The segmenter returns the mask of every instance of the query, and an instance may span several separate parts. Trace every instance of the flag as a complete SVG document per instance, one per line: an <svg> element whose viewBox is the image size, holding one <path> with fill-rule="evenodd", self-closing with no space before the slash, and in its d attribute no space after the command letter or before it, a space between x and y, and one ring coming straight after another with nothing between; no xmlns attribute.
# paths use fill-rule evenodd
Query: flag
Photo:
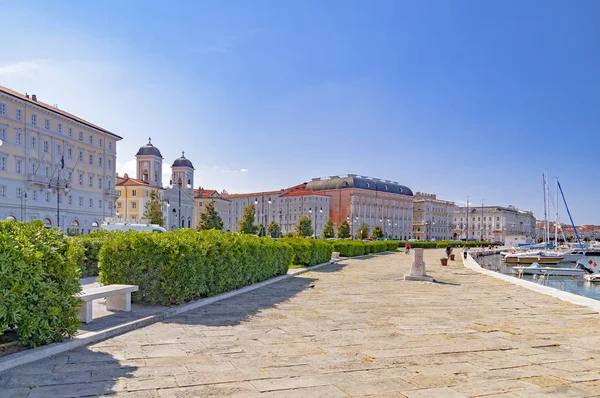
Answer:
<svg viewBox="0 0 600 398"><path fill-rule="evenodd" d="M64 156L62 156L61 159L61 169L64 169L64 164L65 166L64 160Z"/></svg>

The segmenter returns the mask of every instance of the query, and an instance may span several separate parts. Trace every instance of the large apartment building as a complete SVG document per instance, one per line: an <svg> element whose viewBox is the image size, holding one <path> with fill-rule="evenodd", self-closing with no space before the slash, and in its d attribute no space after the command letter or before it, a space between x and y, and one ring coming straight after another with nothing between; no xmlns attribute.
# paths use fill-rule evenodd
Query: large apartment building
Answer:
<svg viewBox="0 0 600 398"><path fill-rule="evenodd" d="M453 221L454 203L449 201L439 200L435 194L416 192L414 196L413 221L413 235L415 239L424 240L450 240L454 238Z"/></svg>
<svg viewBox="0 0 600 398"><path fill-rule="evenodd" d="M499 241L508 244L510 240L523 238L528 239L535 239L536 235L536 220L531 211L520 210L513 206L504 207L502 206L469 206L467 215L467 207L455 207L454 212L454 231L456 239L472 239L488 241Z"/></svg>
<svg viewBox="0 0 600 398"><path fill-rule="evenodd" d="M354 174L349 174L345 176L333 176L325 178L314 178L306 184L305 189L322 193L330 196L330 210L329 214L336 230L344 220L349 221L353 237L356 233L356 228L365 222L371 230L376 226L381 226L385 236L391 238L410 239L413 235L412 229L413 225L413 193L408 187L401 185L397 182L361 176Z"/></svg>
<svg viewBox="0 0 600 398"><path fill-rule="evenodd" d="M116 146L121 137L74 115L40 101L36 95L24 95L0 86L0 218L15 220L43 220L47 226L79 233L86 233L98 228L103 219L114 215L114 204L118 194L115 187Z"/></svg>

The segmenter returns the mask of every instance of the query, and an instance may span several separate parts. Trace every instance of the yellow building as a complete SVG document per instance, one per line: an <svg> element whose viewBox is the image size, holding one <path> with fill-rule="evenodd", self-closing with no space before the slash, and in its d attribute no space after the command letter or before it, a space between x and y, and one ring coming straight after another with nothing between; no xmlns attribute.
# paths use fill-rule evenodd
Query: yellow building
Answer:
<svg viewBox="0 0 600 398"><path fill-rule="evenodd" d="M97 228L104 218L112 216L117 192L115 186L116 143L123 138L115 134L54 106L39 101L36 95L24 95L0 86L0 219L28 220L41 219L49 226L59 226L62 230L71 229L82 234Z"/></svg>
<svg viewBox="0 0 600 398"><path fill-rule="evenodd" d="M117 208L115 214L118 219L125 220L132 222L142 220L146 204L149 200L151 191L156 190L160 201L163 202L163 188L150 185L147 181L131 178L127 173L122 176L116 175L117 181L116 188L119 195L116 204Z"/></svg>

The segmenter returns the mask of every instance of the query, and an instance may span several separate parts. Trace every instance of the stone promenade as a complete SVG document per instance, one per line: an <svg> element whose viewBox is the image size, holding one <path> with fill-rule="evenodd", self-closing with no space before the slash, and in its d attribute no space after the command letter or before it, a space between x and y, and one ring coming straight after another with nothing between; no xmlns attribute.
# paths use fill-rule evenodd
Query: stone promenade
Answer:
<svg viewBox="0 0 600 398"><path fill-rule="evenodd" d="M75 350L0 374L0 397L120 396L125 397L198 397L221 396L250 397L334 397L370 395L392 397L533 397L542 396L583 397L600 396L600 316L592 311L467 270L457 261L444 268L438 264L443 250L429 250L424 253L429 272L438 283L402 281L400 277L410 269L410 257L400 253L344 261L167 320L82 349Z"/></svg>

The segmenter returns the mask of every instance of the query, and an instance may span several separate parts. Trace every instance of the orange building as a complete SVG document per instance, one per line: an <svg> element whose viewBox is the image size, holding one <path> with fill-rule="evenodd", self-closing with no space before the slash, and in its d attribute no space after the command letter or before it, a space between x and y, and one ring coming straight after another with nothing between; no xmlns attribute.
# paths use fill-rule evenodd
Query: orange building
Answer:
<svg viewBox="0 0 600 398"><path fill-rule="evenodd" d="M350 223L352 235L356 234L354 229L365 222L371 231L375 226L381 226L386 237L405 239L412 239L413 217L413 193L408 187L401 185L397 182L368 177L359 176L354 174L349 174L345 176L332 176L328 178L314 178L306 184L305 189L324 193L330 196L330 208L329 215L332 219L336 230L345 219Z"/></svg>

